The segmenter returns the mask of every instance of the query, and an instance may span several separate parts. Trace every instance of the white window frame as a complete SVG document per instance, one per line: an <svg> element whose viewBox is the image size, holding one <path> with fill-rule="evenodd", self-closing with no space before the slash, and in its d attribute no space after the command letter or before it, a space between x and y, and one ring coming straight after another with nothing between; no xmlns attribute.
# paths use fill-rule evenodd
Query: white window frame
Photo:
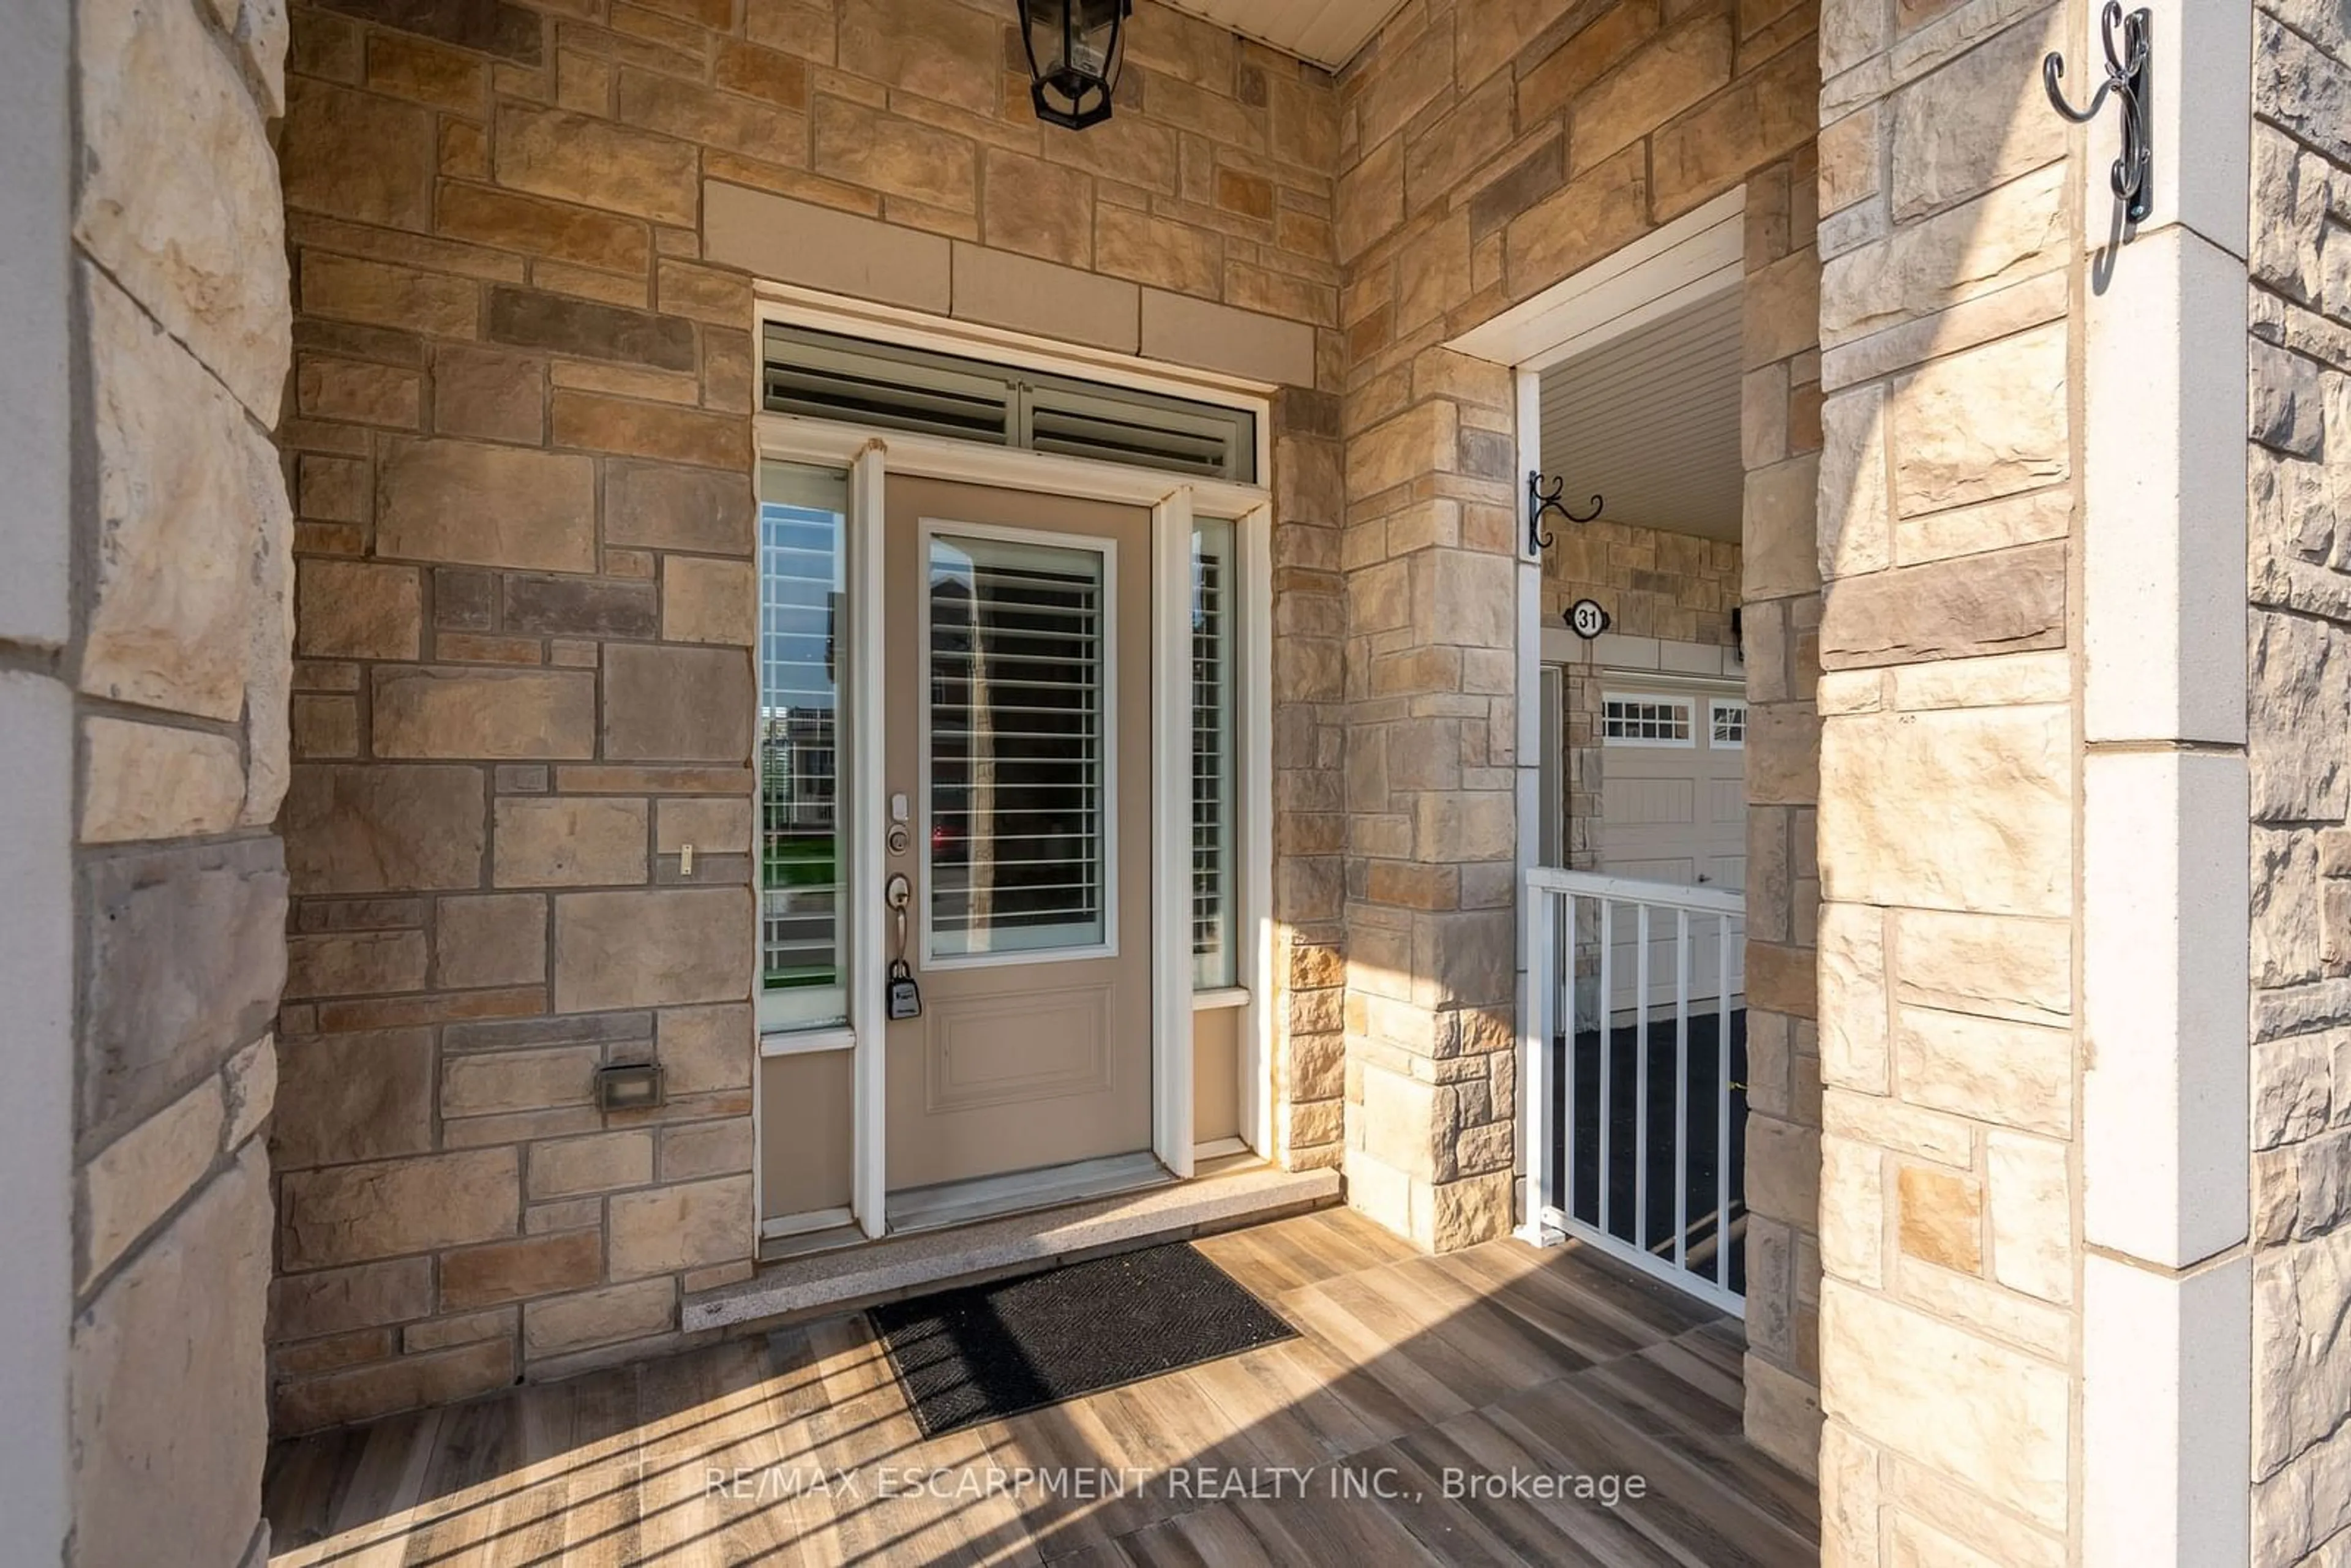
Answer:
<svg viewBox="0 0 2351 1568"><path fill-rule="evenodd" d="M1690 750L1698 747L1698 717L1694 697L1674 694L1604 690L1600 741L1604 748L1639 748ZM1638 704L1678 709L1686 732L1682 737L1614 736L1608 733L1608 705L1618 703Z"/></svg>
<svg viewBox="0 0 2351 1568"><path fill-rule="evenodd" d="M1024 949L997 949L940 954L934 922L932 837L934 822L931 702L925 679L917 738L917 788L918 899L921 908L919 949L925 969L954 970L1113 958L1119 956L1120 857L1118 646L1122 628L1117 611L1119 584L1116 540L1102 537L967 523L956 519L925 516L920 521L918 569L925 576L917 592L919 632L918 657L926 669L932 645L931 598L927 580L931 546L936 538L956 537L1062 549L1101 557L1102 611L1101 679L1103 934L1101 940Z"/></svg>
<svg viewBox="0 0 2351 1568"><path fill-rule="evenodd" d="M848 576L852 664L850 789L871 792L883 777L882 666L883 494L894 475L1134 505L1152 510L1151 549L1153 906L1153 1154L1178 1178L1194 1175L1192 1014L1196 1007L1240 1007L1239 1107L1242 1142L1262 1157L1275 1147L1270 1080L1274 925L1271 915L1271 498L1270 486L1168 474L1127 465L761 413L755 417L756 459L847 468L852 475ZM1234 524L1237 691L1235 793L1238 819L1238 985L1203 998L1193 992L1190 851L1190 585L1192 524L1196 514ZM1237 407L1256 418L1260 472L1271 456L1270 387L780 285L758 284L750 326L758 343L770 321L925 347ZM869 801L852 803L847 855L850 885L866 891L847 923L851 1024L819 1040L789 1035L762 1039L761 1057L833 1048L854 1051L852 1217L870 1239L887 1231L883 989L888 925L879 891L884 883L884 813ZM788 1234L809 1217L762 1216L762 1235Z"/></svg>
<svg viewBox="0 0 2351 1568"><path fill-rule="evenodd" d="M1708 748L1743 750L1749 708L1746 697L1730 697L1716 695L1708 697L1705 735ZM1724 738L1719 733L1719 716L1726 710L1734 708L1738 711L1740 734L1735 737Z"/></svg>

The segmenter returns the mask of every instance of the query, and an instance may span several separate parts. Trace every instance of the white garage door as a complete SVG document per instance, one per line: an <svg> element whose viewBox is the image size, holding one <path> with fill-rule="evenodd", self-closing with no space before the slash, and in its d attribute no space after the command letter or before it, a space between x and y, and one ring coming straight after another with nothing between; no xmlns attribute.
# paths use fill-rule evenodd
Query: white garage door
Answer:
<svg viewBox="0 0 2351 1568"><path fill-rule="evenodd" d="M1601 720L1602 810L1597 848L1600 872L1635 880L1743 891L1746 856L1743 764L1747 706L1737 685L1654 684L1621 677L1604 683ZM1719 925L1711 916L1692 918L1692 1000L1715 997ZM1652 920L1649 988L1652 1006L1671 1005L1675 937L1670 916L1659 915ZM1633 993L1637 935L1612 930L1617 1006L1628 1006ZM1730 959L1733 994L1743 988L1742 946L1734 940Z"/></svg>

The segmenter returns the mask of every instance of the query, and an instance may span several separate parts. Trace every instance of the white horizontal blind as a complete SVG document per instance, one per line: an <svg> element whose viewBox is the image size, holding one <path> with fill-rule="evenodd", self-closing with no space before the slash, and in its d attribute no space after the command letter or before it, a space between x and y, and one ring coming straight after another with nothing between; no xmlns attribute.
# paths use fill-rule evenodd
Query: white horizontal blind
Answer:
<svg viewBox="0 0 2351 1568"><path fill-rule="evenodd" d="M1193 544L1192 642L1192 905L1195 988L1210 989L1232 986L1237 980L1236 909L1234 893L1234 627L1231 609L1232 527L1228 522L1205 520L1196 525Z"/></svg>
<svg viewBox="0 0 2351 1568"><path fill-rule="evenodd" d="M941 534L931 540L928 574L931 671L929 685L932 952L940 956L1096 946L1107 937L1108 572L1102 552Z"/></svg>
<svg viewBox="0 0 2351 1568"><path fill-rule="evenodd" d="M846 1020L846 995L841 977L841 862L840 856L840 674L842 544L848 483L843 474L772 463L762 465L760 514L760 682L761 1027L765 1031L837 1025Z"/></svg>

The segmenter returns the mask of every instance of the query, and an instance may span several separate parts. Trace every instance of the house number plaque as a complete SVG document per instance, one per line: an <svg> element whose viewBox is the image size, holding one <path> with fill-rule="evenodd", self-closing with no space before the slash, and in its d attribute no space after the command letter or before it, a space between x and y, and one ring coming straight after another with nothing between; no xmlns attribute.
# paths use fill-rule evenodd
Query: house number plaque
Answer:
<svg viewBox="0 0 2351 1568"><path fill-rule="evenodd" d="M1564 618L1569 627L1580 637L1587 641L1594 640L1609 629L1612 620L1605 609L1594 600L1584 598L1577 601L1567 611Z"/></svg>

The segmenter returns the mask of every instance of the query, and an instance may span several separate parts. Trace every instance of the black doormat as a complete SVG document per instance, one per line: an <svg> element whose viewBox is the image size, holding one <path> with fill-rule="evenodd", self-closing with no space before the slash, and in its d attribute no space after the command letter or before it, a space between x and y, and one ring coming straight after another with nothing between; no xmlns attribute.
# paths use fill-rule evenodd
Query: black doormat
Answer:
<svg viewBox="0 0 2351 1568"><path fill-rule="evenodd" d="M1097 1259L1038 1274L954 1290L870 1309L870 1314L926 1437L1178 1369L1294 1336L1296 1331L1189 1244L1172 1244Z"/></svg>

